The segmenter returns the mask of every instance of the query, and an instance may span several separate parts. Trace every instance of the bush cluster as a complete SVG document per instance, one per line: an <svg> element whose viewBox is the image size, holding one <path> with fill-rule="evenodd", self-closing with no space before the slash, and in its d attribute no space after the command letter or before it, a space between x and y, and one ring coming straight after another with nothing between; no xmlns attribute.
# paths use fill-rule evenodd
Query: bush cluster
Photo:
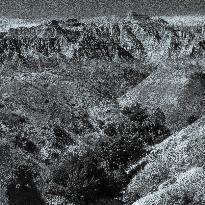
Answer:
<svg viewBox="0 0 205 205"><path fill-rule="evenodd" d="M169 130L165 127L165 116L159 109L151 115L139 105L133 105L135 106L123 108L120 112L124 117L123 122L110 122L106 124L106 122L101 123L100 126L105 136L106 140L98 145L95 150L87 150L86 154L80 155L73 154L65 159L61 166L55 169L53 177L54 187L56 194L61 195L70 201L76 204L98 204L100 200L105 199L113 200L120 197L124 187L129 183L129 175L125 172L130 163L138 160L146 154L147 154L147 147L160 142L169 134ZM60 186L60 190L56 189L56 185Z"/></svg>

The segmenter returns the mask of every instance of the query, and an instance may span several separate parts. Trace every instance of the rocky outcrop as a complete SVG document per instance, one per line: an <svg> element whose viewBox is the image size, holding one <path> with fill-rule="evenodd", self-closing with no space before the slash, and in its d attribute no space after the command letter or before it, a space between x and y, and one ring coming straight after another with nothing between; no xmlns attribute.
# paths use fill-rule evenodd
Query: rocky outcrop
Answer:
<svg viewBox="0 0 205 205"><path fill-rule="evenodd" d="M120 60L126 61L136 59L142 59L145 55L146 51L145 50L144 39L146 41L147 35L151 36L156 40L160 40L157 26L161 23L156 23L151 29L150 25L155 21L149 19L145 26L142 22L136 23L130 23L125 20L120 22L98 25L94 23L83 24L74 19L70 19L66 21L51 20L53 21L34 27L27 28L25 27L20 27L15 29L11 28L6 34L2 34L1 41L2 53L8 52L12 55L17 52L20 58L23 52L25 56L30 52L46 55L47 56L53 53L57 54L60 53L64 55L69 54L66 52L70 52L73 54L68 57L84 61L85 58L91 59ZM136 26L143 27L145 33L143 34L135 35L140 31L135 28ZM143 35L143 39L139 37Z"/></svg>
<svg viewBox="0 0 205 205"><path fill-rule="evenodd" d="M88 59L102 59L108 61L125 61L123 62L138 60L145 61L149 63L157 63L168 58L175 59L183 58L187 56L196 57L204 55L203 39L203 35L204 34L187 27L181 27L177 28L169 25L167 22L160 18L154 18L134 13L130 13L127 18L123 18L115 22L107 22L104 20L100 23L96 24L94 20L83 24L76 19L69 19L65 21L61 20L55 20L36 26L26 28L28 27L11 28L7 33L1 33L0 39L1 49L1 62L5 60L7 55L11 58L15 53L22 59L28 56L41 58L43 54L47 58L52 55L58 56L58 59L64 58L70 60L84 61Z"/></svg>

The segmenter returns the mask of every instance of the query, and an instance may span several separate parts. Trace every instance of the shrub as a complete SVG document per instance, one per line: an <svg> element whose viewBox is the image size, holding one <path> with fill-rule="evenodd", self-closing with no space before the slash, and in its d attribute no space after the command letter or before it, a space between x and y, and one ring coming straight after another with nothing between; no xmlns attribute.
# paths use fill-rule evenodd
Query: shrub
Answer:
<svg viewBox="0 0 205 205"><path fill-rule="evenodd" d="M74 141L69 134L70 133L68 133L63 129L60 127L56 125L55 127L54 125L53 131L56 138L54 144L53 144L55 148L59 148L59 149L64 147L66 145L70 145L74 143Z"/></svg>
<svg viewBox="0 0 205 205"><path fill-rule="evenodd" d="M63 187L63 191L61 191L61 195L65 197L71 202L78 204L95 204L99 199L106 198L114 199L114 197L118 197L124 183L125 177L119 170L118 173L109 172L101 163L103 161L92 151L88 151L85 155L81 156L75 155L71 156L65 161L61 167L54 171L53 182ZM115 176L118 174L118 177ZM56 190L58 193L59 194L58 190Z"/></svg>
<svg viewBox="0 0 205 205"><path fill-rule="evenodd" d="M8 204L11 205L45 205L45 203L40 194L33 180L34 176L32 172L25 166L20 166L16 172L15 171L16 179L14 180L8 185L7 190Z"/></svg>
<svg viewBox="0 0 205 205"><path fill-rule="evenodd" d="M16 136L15 137L14 142L14 146L17 147L18 147L32 154L35 154L37 151L38 150L36 145L34 144L35 143L25 137L23 137L19 135L18 135Z"/></svg>
<svg viewBox="0 0 205 205"><path fill-rule="evenodd" d="M99 200L108 199L113 199L120 196L123 189L129 182L130 175L126 174L126 169L131 162L138 160L146 154L147 154L147 146L152 145L161 141L169 134L169 130L165 127L165 117L161 110L159 109L151 115L144 109L142 109L140 105L136 105L129 108L125 108L121 111L124 116L124 120L121 121L105 123L100 121L100 126L105 136L105 141L98 144L95 150L87 150L86 154L80 155L70 155L57 170L54 170L53 181L56 185L61 186L61 190L55 190L70 201L76 204L98 204Z"/></svg>
<svg viewBox="0 0 205 205"><path fill-rule="evenodd" d="M197 117L193 115L192 115L188 117L187 122L189 125L190 125L196 121L197 121L198 117Z"/></svg>
<svg viewBox="0 0 205 205"><path fill-rule="evenodd" d="M111 169L113 170L117 169L121 166L127 166L130 162L134 160L138 160L146 154L148 153L147 146L151 146L162 141L170 134L169 129L165 125L165 116L161 110L157 108L156 112L151 115L144 109L138 104L137 104L130 107L126 107L122 110L122 114L126 117L122 123L114 122L108 123L102 127L104 134L108 136L108 140L101 145L102 152L101 155L108 162Z"/></svg>

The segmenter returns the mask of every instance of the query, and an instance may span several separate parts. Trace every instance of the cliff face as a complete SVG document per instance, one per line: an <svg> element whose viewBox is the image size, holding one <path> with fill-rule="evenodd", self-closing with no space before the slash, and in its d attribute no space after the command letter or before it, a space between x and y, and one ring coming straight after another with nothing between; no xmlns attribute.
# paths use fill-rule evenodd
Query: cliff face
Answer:
<svg viewBox="0 0 205 205"><path fill-rule="evenodd" d="M58 55L58 59L65 57L69 59L81 60L90 59L102 59L110 61L122 60L123 61L144 60L148 62L158 62L162 59L173 58L179 58L189 56L195 57L203 54L204 47L203 46L202 33L197 34L188 28L186 29L178 29L170 27L163 19L156 19L148 18L145 16L132 16L132 15L114 22L109 22L103 19L101 23L95 23L95 21L87 23L81 23L76 20L60 21L54 20L38 26L28 28L26 27L11 29L7 32L1 34L1 61L5 61L5 53L9 53L10 57L16 53L21 58L25 58L31 53L35 54L36 57L43 56Z"/></svg>
<svg viewBox="0 0 205 205"><path fill-rule="evenodd" d="M51 55L62 55L71 59L83 60L86 58L93 59L117 60L128 61L138 59L152 62L159 61L163 58L171 57L172 58L193 55L201 54L198 50L203 50L203 41L199 41L199 38L194 38L194 34L189 31L182 31L169 28L167 23L161 19L157 19L147 18L143 16L137 17L138 18L130 16L114 23L107 22L103 19L101 24L93 22L89 23L81 23L76 20L64 21L59 21L55 20L38 26L29 28L23 27L12 29L5 33L1 33L1 61L5 61L7 52L10 57L16 53L22 58L28 56L34 57L43 55L47 57Z"/></svg>

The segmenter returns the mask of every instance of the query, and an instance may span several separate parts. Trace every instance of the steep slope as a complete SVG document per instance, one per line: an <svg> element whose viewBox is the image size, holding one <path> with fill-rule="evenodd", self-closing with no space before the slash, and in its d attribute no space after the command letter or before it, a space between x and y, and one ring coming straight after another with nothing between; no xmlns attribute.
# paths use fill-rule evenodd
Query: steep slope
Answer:
<svg viewBox="0 0 205 205"><path fill-rule="evenodd" d="M96 22L94 19L84 23L82 23L75 19L70 19L66 21L62 20L55 20L44 22L40 25L29 27L23 27L11 28L2 36L0 41L1 47L1 61L4 61L6 53L11 57L16 53L22 59L30 57L31 58L45 59L49 62L49 57L54 56L58 59L64 58L62 59L84 61L88 59L99 59L109 61L121 61L128 62L138 60L156 64L161 61L168 58L182 58L186 56L190 56L195 57L203 55L204 51L203 44L203 34L200 30L199 34L191 28L177 28L170 26L165 20L158 18L153 18L142 15L124 17L110 22L106 18Z"/></svg>
<svg viewBox="0 0 205 205"><path fill-rule="evenodd" d="M141 83L131 90L126 93L125 95L118 99L122 107L126 105L132 104L138 102L144 106L148 107L152 110L158 107L162 109L166 116L167 123L169 127L173 130L177 130L189 124L190 118L197 118L204 114L204 110L205 96L204 83L205 85L204 73L205 69L203 65L203 61L197 65L188 61L185 63L179 62L175 63L167 61L158 68L158 70L153 73Z"/></svg>
<svg viewBox="0 0 205 205"><path fill-rule="evenodd" d="M205 154L204 152L205 148L205 116L198 120L198 121L177 133L171 136L160 144L156 145L150 155L146 156L144 160L146 164L144 168L136 174L128 187L125 198L129 201L137 200L133 205L137 205L164 204L168 205L175 204L197 204L201 205L205 203L204 192L205 194L205 188L204 184L205 176L204 168Z"/></svg>
<svg viewBox="0 0 205 205"><path fill-rule="evenodd" d="M85 60L86 59L102 59L110 61L122 60L123 61L132 61L135 59L142 60L146 57L148 61L157 57L152 57L158 49L158 54L162 56L159 52L162 52L161 46L168 47L166 41L163 36L165 35L166 25L162 20L157 20L155 19L142 17L140 21L138 21L131 19L123 18L114 22L107 22L106 19L102 19L101 22L95 22L95 20L85 23L81 23L74 19L75 20L70 19L69 21L57 20L53 20L49 22L45 22L38 26L26 27L10 28L4 37L1 38L1 53L9 52L11 56L15 52L21 57L26 57L31 53L39 56L40 54L47 57L53 54L60 54L69 59Z"/></svg>

